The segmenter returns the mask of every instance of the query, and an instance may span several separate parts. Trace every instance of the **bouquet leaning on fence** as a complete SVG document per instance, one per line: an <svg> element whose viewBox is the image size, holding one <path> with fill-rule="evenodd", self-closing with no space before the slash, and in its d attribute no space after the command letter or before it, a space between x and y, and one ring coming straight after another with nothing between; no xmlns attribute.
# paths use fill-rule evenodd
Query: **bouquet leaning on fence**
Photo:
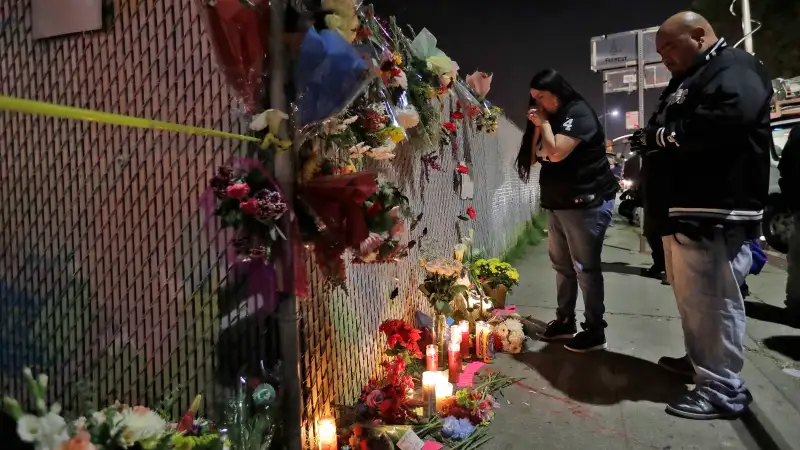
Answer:
<svg viewBox="0 0 800 450"><path fill-rule="evenodd" d="M35 450L115 450L119 449L196 450L227 450L230 443L224 435L216 431L212 422L196 416L201 398L197 397L188 411L176 422L170 421L165 413L140 406L130 406L117 403L102 409L84 411L84 415L69 421L63 416L61 406L57 403L47 406L45 399L48 377L42 374L35 378L29 369L24 369L23 375L34 400L35 410L33 414L25 412L15 398L3 397L4 410L17 421L17 437Z"/></svg>

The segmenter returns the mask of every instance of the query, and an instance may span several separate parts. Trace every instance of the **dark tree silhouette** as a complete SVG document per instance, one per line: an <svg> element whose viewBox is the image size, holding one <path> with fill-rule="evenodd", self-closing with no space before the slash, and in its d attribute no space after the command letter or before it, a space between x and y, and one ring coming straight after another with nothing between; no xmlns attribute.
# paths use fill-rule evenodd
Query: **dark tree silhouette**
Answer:
<svg viewBox="0 0 800 450"><path fill-rule="evenodd" d="M785 78L800 76L800 27L797 22L800 15L800 0L753 0L751 4L751 17L763 23L763 27L753 35L755 54L767 67L772 78L780 77ZM731 15L729 11L731 0L694 0L692 4L693 10L705 16L712 24L720 36L725 36L728 41L736 42L743 36L739 2L734 6L737 16Z"/></svg>

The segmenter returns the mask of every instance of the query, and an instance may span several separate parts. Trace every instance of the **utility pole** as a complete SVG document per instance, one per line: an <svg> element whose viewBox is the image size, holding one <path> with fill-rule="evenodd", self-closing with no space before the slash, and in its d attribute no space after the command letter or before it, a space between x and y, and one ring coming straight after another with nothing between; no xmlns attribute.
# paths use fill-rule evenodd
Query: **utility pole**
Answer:
<svg viewBox="0 0 800 450"><path fill-rule="evenodd" d="M750 0L741 0L741 7L742 25L743 35L745 36L744 45L746 51L752 54L754 54L753 42L751 34L752 32L752 25L750 5Z"/></svg>

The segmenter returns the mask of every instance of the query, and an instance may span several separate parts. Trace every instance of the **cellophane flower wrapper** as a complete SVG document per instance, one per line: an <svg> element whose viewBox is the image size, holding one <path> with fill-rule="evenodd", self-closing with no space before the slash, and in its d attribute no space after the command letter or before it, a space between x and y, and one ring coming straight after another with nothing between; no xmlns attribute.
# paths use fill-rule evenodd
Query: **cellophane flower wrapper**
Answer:
<svg viewBox="0 0 800 450"><path fill-rule="evenodd" d="M484 72L476 71L466 77L465 81L468 86L480 101L485 100L488 93L490 91L493 75Z"/></svg>
<svg viewBox="0 0 800 450"><path fill-rule="evenodd" d="M299 97L295 103L297 118L303 134L311 127L340 113L362 94L374 77L367 63L349 42L345 40L337 31L325 30L320 32L310 29L307 33L302 44L295 71L295 81Z"/></svg>
<svg viewBox="0 0 800 450"><path fill-rule="evenodd" d="M206 28L206 32L212 44L214 51L216 63L229 87L243 102L249 113L257 112L259 101L264 96L264 65L269 49L269 1L254 1L254 7L248 6L240 0L218 0L211 2L204 0L197 0Z"/></svg>
<svg viewBox="0 0 800 450"><path fill-rule="evenodd" d="M347 248L357 249L369 236L363 204L379 189L375 174L370 172L359 172L346 175L320 176L312 179L299 187L298 192L299 196L310 208L326 229L316 237L314 245L316 261L326 278L335 285L343 285L346 271L342 255Z"/></svg>
<svg viewBox="0 0 800 450"><path fill-rule="evenodd" d="M478 99L471 89L463 82L457 78L453 84L453 89L464 113L468 117L472 117L476 114L469 113L470 109L480 112L486 110L486 107L484 102Z"/></svg>
<svg viewBox="0 0 800 450"><path fill-rule="evenodd" d="M279 413L280 406L278 396L274 388L270 384L263 380L241 377L235 395L229 400L225 410L225 424L231 444L230 448L238 450L266 450L270 448L281 425ZM266 391L270 395L263 395Z"/></svg>

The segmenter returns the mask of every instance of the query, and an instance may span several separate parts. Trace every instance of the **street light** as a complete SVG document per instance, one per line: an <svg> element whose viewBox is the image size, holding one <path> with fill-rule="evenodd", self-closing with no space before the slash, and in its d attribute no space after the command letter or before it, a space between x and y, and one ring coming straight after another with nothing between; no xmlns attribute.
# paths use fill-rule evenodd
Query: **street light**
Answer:
<svg viewBox="0 0 800 450"><path fill-rule="evenodd" d="M603 130L607 130L608 126L607 119L608 116L614 117L618 117L620 113L618 109L613 109L609 111L605 111L607 112L601 115L597 118L603 120Z"/></svg>

